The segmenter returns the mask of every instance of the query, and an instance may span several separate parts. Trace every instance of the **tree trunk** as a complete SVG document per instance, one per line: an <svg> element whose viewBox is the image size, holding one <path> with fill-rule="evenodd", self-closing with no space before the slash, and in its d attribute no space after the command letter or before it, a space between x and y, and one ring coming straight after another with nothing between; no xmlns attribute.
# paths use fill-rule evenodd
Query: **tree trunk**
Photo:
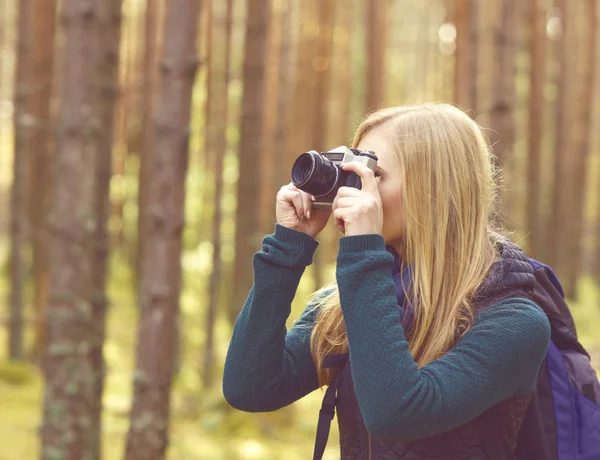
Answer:
<svg viewBox="0 0 600 460"><path fill-rule="evenodd" d="M366 70L366 108L367 112L371 112L382 106L385 102L385 87L386 83L385 74L386 70L385 57L387 38L387 29L386 22L388 18L386 13L387 7L387 2L380 0L369 0L366 9L366 53L367 57Z"/></svg>
<svg viewBox="0 0 600 460"><path fill-rule="evenodd" d="M527 169L526 223L529 251L532 256L541 260L545 260L543 248L544 229L541 218L540 182L541 164L541 147L543 135L544 92L545 76L546 10L540 7L538 0L530 0L530 70L529 121L529 127Z"/></svg>
<svg viewBox="0 0 600 460"><path fill-rule="evenodd" d="M197 62L195 46L200 6L200 0L169 0L167 4L164 39L164 52L160 65L162 75L156 112L152 153L152 181L148 197L148 220L145 225L147 232L140 288L140 319L138 332L137 365L134 381L134 394L125 456L127 460L156 460L164 458L168 441L170 390L178 338L179 297L181 284L181 238L184 220L185 177L187 169L192 92Z"/></svg>
<svg viewBox="0 0 600 460"><path fill-rule="evenodd" d="M473 25L476 17L475 13L474 0L456 0L454 21L456 29L455 71L454 92L454 102L464 110L469 111L472 116L476 103L472 96L477 93L473 89L476 84L476 75L472 73L473 67L476 63L476 45L471 41L473 32Z"/></svg>
<svg viewBox="0 0 600 460"><path fill-rule="evenodd" d="M516 33L519 17L519 8L517 0L507 0L501 3L499 15L494 32L494 56L495 68L490 111L490 128L498 132L498 139L494 146L494 151L500 162L506 162L511 155L514 143L515 135L514 115L516 102L516 94L515 85L517 40Z"/></svg>
<svg viewBox="0 0 600 460"><path fill-rule="evenodd" d="M31 141L33 121L28 109L33 85L31 67L32 33L31 35L32 5L31 0L25 0L20 2L18 10L17 43L17 56L14 87L14 145L13 180L11 198L11 279L10 312L8 342L9 358L15 360L23 360L23 291L25 264L23 251L27 240L27 215L26 211L28 182L27 171L27 165L32 149Z"/></svg>
<svg viewBox="0 0 600 460"><path fill-rule="evenodd" d="M564 221L565 213L571 205L565 192L566 182L566 170L568 166L567 155L569 151L571 124L565 121L572 120L571 104L572 92L570 83L572 75L570 68L571 64L568 60L572 52L572 43L570 30L567 26L569 18L569 13L566 0L556 0L556 7L560 11L562 24L562 36L557 44L557 50L556 55L558 71L556 77L556 84L558 92L555 112L556 116L555 123L556 138L555 142L553 172L553 185L551 196L551 208L547 230L547 263L558 271L559 277L563 278L565 274L564 269L564 242L567 237Z"/></svg>
<svg viewBox="0 0 600 460"><path fill-rule="evenodd" d="M147 211L148 190L151 183L151 163L148 158L152 149L153 135L151 115L154 109L154 97L157 77L156 73L157 65L156 35L158 27L157 0L147 0L146 4L145 21L144 59L143 64L142 91L141 136L141 148L139 152L138 197L138 232L136 256L136 269L137 285L135 289L139 289L140 273L143 264L142 257L145 252L145 238L147 234L144 225L148 218Z"/></svg>
<svg viewBox="0 0 600 460"><path fill-rule="evenodd" d="M98 115L102 134L99 138L96 160L95 202L96 232L92 272L93 279L92 294L93 322L95 329L91 352L91 356L96 376L96 396L90 428L94 436L92 454L94 460L101 460L101 441L102 425L101 420L105 370L103 346L105 340L107 300L106 283L110 238L108 227L111 210L109 189L112 172L112 157L116 101L119 94L119 68L122 0L103 0L98 7L98 15L100 31L97 62L100 81L98 91Z"/></svg>
<svg viewBox="0 0 600 460"><path fill-rule="evenodd" d="M264 82L270 1L266 0L248 0L243 77L243 90L239 150L239 177L237 187L237 202L235 242L234 291L229 311L229 320L234 322L253 283L252 256L259 246L260 239L259 190L257 186L261 180L260 162L261 148L261 137L264 113Z"/></svg>
<svg viewBox="0 0 600 460"><path fill-rule="evenodd" d="M584 227L586 194L588 159L591 150L592 116L592 110L594 98L594 83L596 76L596 49L598 45L595 36L597 20L596 0L588 0L579 4L581 10L579 16L588 24L578 29L583 31L583 35L579 43L583 52L579 56L582 61L581 72L577 87L578 91L575 118L572 129L573 133L573 171L570 183L572 187L571 206L571 215L569 219L569 236L567 241L568 251L567 265L566 270L568 274L565 294L570 298L575 298L577 293L577 283L581 271L582 245L583 236L582 231Z"/></svg>
<svg viewBox="0 0 600 460"><path fill-rule="evenodd" d="M54 48L56 5L56 0L34 0L33 4L32 19L33 40L31 69L32 89L30 104L30 114L33 120L32 143L35 148L31 149L29 159L30 180L28 201L30 228L31 232L30 236L33 252L33 273L35 290L34 299L37 324L36 342L34 354L41 359L45 337L45 307L47 302L49 286L49 274L47 232L45 224L47 211L50 207L50 184L52 159L51 140L51 104L54 60Z"/></svg>
<svg viewBox="0 0 600 460"><path fill-rule="evenodd" d="M329 85L331 66L331 48L332 50L334 4L333 0L320 0L318 9L319 19L319 30L317 42L317 53L313 63L315 83L315 109L312 118L313 125L312 129L313 139L311 148L321 151L327 151L327 133L329 126ZM325 264L330 261L333 254L331 250L327 251L321 250L315 253L313 268L315 290L320 289L324 283L323 269ZM332 248L335 235L331 226L327 226L320 234L320 240L324 242L323 247L328 249ZM385 41L375 44L384 49L379 53L385 53ZM383 92L376 96L382 97ZM380 81L384 81L383 77Z"/></svg>
<svg viewBox="0 0 600 460"><path fill-rule="evenodd" d="M62 84L57 139L57 153L53 201L48 222L50 257L50 290L47 311L47 344L44 355L43 365L46 382L44 417L41 429L42 459L95 459L94 447L98 433L93 432L94 409L98 404L98 381L101 377L95 365L95 350L102 345L97 335L97 328L93 302L96 237L95 178L95 161L102 135L98 105L98 81L95 58L102 38L98 33L100 11L98 6L91 4L86 0L72 0L64 3L61 25L64 29L65 53L61 75Z"/></svg>
<svg viewBox="0 0 600 460"><path fill-rule="evenodd" d="M220 31L215 34L216 41L220 46L225 40L225 48L224 59L216 60L209 70L215 74L213 91L216 97L212 99L214 106L211 111L211 131L206 150L214 149L215 160L214 181L214 210L212 222L212 239L213 245L212 270L210 278L209 297L205 327L206 340L202 378L204 388L208 389L213 386L214 350L214 335L217 312L220 303L221 267L221 237L223 182L223 164L227 149L227 140L225 135L228 123L228 89L230 78L231 44L231 34L233 18L233 0L227 0L224 10L222 4L218 13L222 20L215 21L218 25L225 24L224 37Z"/></svg>

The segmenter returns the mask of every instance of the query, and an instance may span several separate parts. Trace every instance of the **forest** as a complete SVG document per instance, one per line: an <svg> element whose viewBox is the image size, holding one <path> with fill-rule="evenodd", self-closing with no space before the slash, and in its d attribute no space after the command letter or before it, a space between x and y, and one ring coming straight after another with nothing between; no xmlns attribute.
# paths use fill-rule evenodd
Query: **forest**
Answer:
<svg viewBox="0 0 600 460"><path fill-rule="evenodd" d="M500 219L514 241L534 257L552 266L563 284L582 344L589 350L595 370L600 371L600 4L593 0L0 0L0 446L0 460L310 459L323 391L316 391L295 404L272 413L248 414L230 408L221 390L223 365L235 320L253 283L252 256L261 247L261 238L275 229L275 193L289 181L293 160L308 150L324 151L351 143L353 131L367 113L381 107L440 101L457 105L482 126L501 168ZM329 224L319 238L321 244L296 293L287 327L299 317L310 294L334 278L339 232ZM335 423L324 459L340 458Z"/></svg>

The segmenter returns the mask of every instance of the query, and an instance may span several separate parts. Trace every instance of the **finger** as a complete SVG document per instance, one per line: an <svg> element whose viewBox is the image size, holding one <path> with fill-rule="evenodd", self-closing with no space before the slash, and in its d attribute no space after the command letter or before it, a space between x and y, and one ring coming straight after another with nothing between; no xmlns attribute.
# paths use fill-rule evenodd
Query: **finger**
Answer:
<svg viewBox="0 0 600 460"><path fill-rule="evenodd" d="M299 218L303 218L304 214L304 209L302 197L300 191L287 190L283 192L285 199L293 205Z"/></svg>
<svg viewBox="0 0 600 460"><path fill-rule="evenodd" d="M341 168L346 171L351 171L357 174L361 178L362 186L362 190L372 193L377 193L378 191L377 181L376 180L373 171L365 165L356 161L350 161L352 162L345 163L341 165Z"/></svg>
<svg viewBox="0 0 600 460"><path fill-rule="evenodd" d="M345 219L347 218L348 214L348 208L338 208L333 211L334 220L336 228L341 231L345 233Z"/></svg>
<svg viewBox="0 0 600 460"><path fill-rule="evenodd" d="M338 189L336 196L337 197L357 197L361 194L361 190L358 189L354 187L343 186Z"/></svg>
<svg viewBox="0 0 600 460"><path fill-rule="evenodd" d="M337 196L332 204L332 209L345 208L347 208L351 207L357 203L357 201L356 197L341 197Z"/></svg>
<svg viewBox="0 0 600 460"><path fill-rule="evenodd" d="M312 203L312 199L311 195L305 192L301 191L300 193L302 198L304 212L308 220L309 219L311 218Z"/></svg>

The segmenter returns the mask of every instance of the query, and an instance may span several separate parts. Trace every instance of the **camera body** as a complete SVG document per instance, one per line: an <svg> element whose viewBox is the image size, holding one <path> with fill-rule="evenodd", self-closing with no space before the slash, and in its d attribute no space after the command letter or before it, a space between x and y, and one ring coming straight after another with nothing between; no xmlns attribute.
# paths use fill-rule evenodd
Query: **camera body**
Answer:
<svg viewBox="0 0 600 460"><path fill-rule="evenodd" d="M345 171L339 166L354 161L360 162L375 171L377 164L377 157L374 152L357 149L351 149L345 146L341 146L329 151L320 153L313 150L304 153L299 156L292 167L292 181L296 187L310 194L314 197L313 205L314 209L329 210L340 186L346 186L361 189L362 185L360 178L357 174L351 171Z"/></svg>

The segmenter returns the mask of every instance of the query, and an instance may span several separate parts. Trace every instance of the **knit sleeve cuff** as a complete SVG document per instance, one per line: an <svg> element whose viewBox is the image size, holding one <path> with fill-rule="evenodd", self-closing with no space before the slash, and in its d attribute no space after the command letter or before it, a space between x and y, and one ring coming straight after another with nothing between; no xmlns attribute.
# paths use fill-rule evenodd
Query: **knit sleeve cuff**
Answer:
<svg viewBox="0 0 600 460"><path fill-rule="evenodd" d="M277 224L275 227L274 237L278 240L286 245L290 246L294 249L307 255L312 257L319 244L317 240L302 232Z"/></svg>
<svg viewBox="0 0 600 460"><path fill-rule="evenodd" d="M368 234L364 235L357 235L340 238L339 249L339 255L358 252L371 251L386 251L385 243L382 235L378 234Z"/></svg>

